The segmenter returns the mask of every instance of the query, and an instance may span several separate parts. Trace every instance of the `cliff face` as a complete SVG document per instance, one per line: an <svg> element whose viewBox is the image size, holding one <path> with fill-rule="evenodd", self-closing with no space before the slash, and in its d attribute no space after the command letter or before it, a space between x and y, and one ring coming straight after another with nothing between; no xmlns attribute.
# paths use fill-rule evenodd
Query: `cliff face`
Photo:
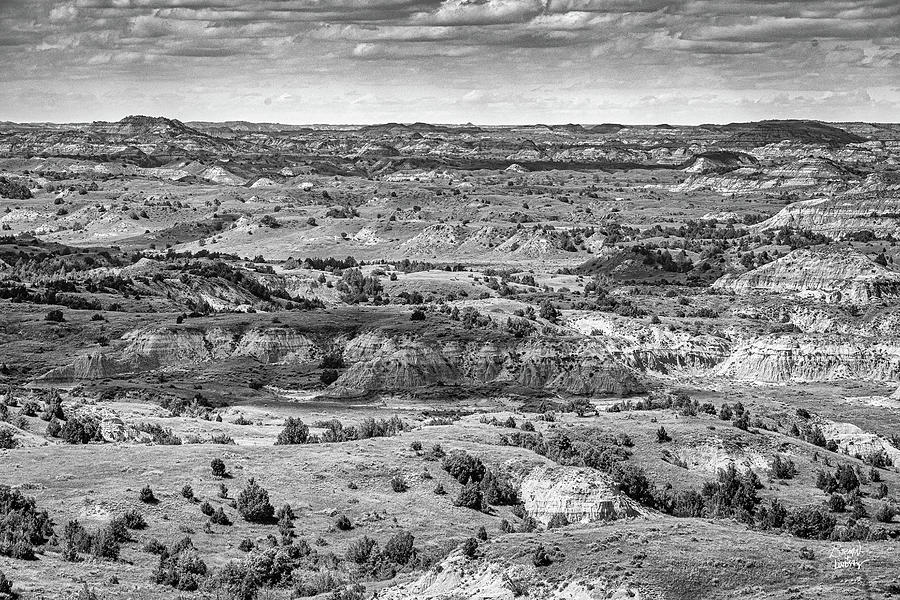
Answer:
<svg viewBox="0 0 900 600"><path fill-rule="evenodd" d="M900 377L900 340L882 340L876 343L866 340L849 340L843 336L785 335L770 335L740 344L729 357L713 371L717 375L744 380L769 382L804 381L826 381L844 379L857 379L895 381Z"/></svg>
<svg viewBox="0 0 900 600"><path fill-rule="evenodd" d="M620 492L614 482L601 472L586 468L558 466L541 466L532 470L520 483L520 495L525 505L526 511L545 527L555 515L564 514L569 523L590 522L640 516L648 511Z"/></svg>
<svg viewBox="0 0 900 600"><path fill-rule="evenodd" d="M837 239L858 231L868 230L880 236L897 233L900 228L896 217L900 212L900 195L893 191L888 190L872 193L846 194L833 198L807 200L791 204L769 219L755 226L759 230L777 229L785 226L822 233Z"/></svg>
<svg viewBox="0 0 900 600"><path fill-rule="evenodd" d="M376 334L365 334L347 343L344 361L354 363L330 388L333 393L348 394L440 384L447 385L470 385L494 382L515 383L526 387L543 388L577 394L628 394L643 388L634 373L600 346L581 341L527 340L502 344L490 342L437 342L405 337L399 338L383 337Z"/></svg>
<svg viewBox="0 0 900 600"><path fill-rule="evenodd" d="M874 300L900 297L900 274L876 264L860 253L848 248L834 249L796 250L785 256L741 275L725 275L714 283L715 288L729 290L741 295L759 292L780 294L789 293L821 299L831 302L868 303Z"/></svg>
<svg viewBox="0 0 900 600"><path fill-rule="evenodd" d="M234 359L254 360L264 364L315 365L327 351L340 350L347 367L325 393L331 396L353 396L371 392L393 392L438 385L454 386L509 385L575 395L600 396L624 396L645 391L647 377L722 377L765 382L858 380L900 381L900 339L895 336L900 315L888 308L873 312L863 323L850 318L840 308L823 305L792 309L783 315L803 333L747 335L737 342L723 335L691 336L686 332L605 317L587 317L573 320L576 329L588 327L591 333L561 337L541 337L451 340L425 335L395 335L373 330L350 338L340 336L322 342L301 329L281 326L238 329L186 326L145 328L127 332L116 349L98 350L76 357L70 364L47 371L42 380L61 382L80 381Z"/></svg>
<svg viewBox="0 0 900 600"><path fill-rule="evenodd" d="M311 340L299 332L288 328L276 327L249 330L241 333L234 333L222 328L199 329L195 328L174 328L163 327L133 330L121 338L126 344L119 353L107 353L98 351L79 357L69 365L52 370L41 378L53 381L71 381L102 378L129 373L147 371L168 366L175 366L244 357L253 358L264 363L293 363L300 364L314 362L321 353L321 349Z"/></svg>

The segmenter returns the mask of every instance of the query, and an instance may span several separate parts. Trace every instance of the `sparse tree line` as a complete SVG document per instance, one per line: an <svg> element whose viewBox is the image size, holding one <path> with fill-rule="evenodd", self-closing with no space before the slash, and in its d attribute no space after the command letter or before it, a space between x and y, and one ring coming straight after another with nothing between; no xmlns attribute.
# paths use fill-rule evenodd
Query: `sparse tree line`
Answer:
<svg viewBox="0 0 900 600"><path fill-rule="evenodd" d="M324 430L321 435L311 434L308 426L299 418L290 417L284 421L283 427L276 440L275 445L282 445L343 442L380 437L388 437L396 435L405 430L406 426L400 418L395 415L388 419L375 419L370 417L365 419L356 426L350 425L346 426L340 421L336 419L317 422L313 425Z"/></svg>

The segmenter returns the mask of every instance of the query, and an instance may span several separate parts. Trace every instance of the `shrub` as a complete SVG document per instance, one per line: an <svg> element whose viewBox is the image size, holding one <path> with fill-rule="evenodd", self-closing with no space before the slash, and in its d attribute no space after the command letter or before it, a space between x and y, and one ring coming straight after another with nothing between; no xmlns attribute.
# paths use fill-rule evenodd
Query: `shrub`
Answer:
<svg viewBox="0 0 900 600"><path fill-rule="evenodd" d="M439 482L435 487L433 491L434 495L446 495L446 491L443 485Z"/></svg>
<svg viewBox="0 0 900 600"><path fill-rule="evenodd" d="M789 513L785 523L786 529L792 534L798 537L810 539L824 539L829 537L834 528L836 523L836 519L821 508L817 507L801 507Z"/></svg>
<svg viewBox="0 0 900 600"><path fill-rule="evenodd" d="M467 557L471 559L476 558L479 544L477 539L470 537L463 543L462 548L462 553Z"/></svg>
<svg viewBox="0 0 900 600"><path fill-rule="evenodd" d="M61 433L62 427L57 419L53 416L48 423L46 430L46 434L50 437L60 437Z"/></svg>
<svg viewBox="0 0 900 600"><path fill-rule="evenodd" d="M755 491L762 487L756 474L751 470L742 473L738 472L733 462L725 469L719 470L716 482L708 482L703 486L702 494L711 513L717 516L733 516L743 521L749 520L753 513L759 500Z"/></svg>
<svg viewBox="0 0 900 600"><path fill-rule="evenodd" d="M139 500L144 503L150 504L154 504L158 502L150 486L146 485L141 490L139 494Z"/></svg>
<svg viewBox="0 0 900 600"><path fill-rule="evenodd" d="M426 319L426 315L424 311L419 308L415 308L411 314L410 319L412 321L423 321Z"/></svg>
<svg viewBox="0 0 900 600"><path fill-rule="evenodd" d="M122 521L125 527L129 529L136 530L145 529L147 525L146 521L140 512L133 509L129 509L122 514Z"/></svg>
<svg viewBox="0 0 900 600"><path fill-rule="evenodd" d="M157 538L152 538L146 542L143 547L143 551L149 554L160 555L164 554L167 550L164 544L162 544Z"/></svg>
<svg viewBox="0 0 900 600"><path fill-rule="evenodd" d="M353 527L352 523L347 516L342 514L337 518L335 525L338 530L345 531L351 530Z"/></svg>
<svg viewBox="0 0 900 600"><path fill-rule="evenodd" d="M3 571L0 571L0 600L15 600L18 598L18 594L12 590L12 581L8 579Z"/></svg>
<svg viewBox="0 0 900 600"><path fill-rule="evenodd" d="M831 495L827 501L828 508L831 512L840 513L844 512L846 509L846 502L843 496L836 493Z"/></svg>
<svg viewBox="0 0 900 600"><path fill-rule="evenodd" d="M221 506L219 506L210 517L210 522L214 524L226 526L232 525L232 521L228 517Z"/></svg>
<svg viewBox="0 0 900 600"><path fill-rule="evenodd" d="M661 426L656 433L658 443L663 443L671 441L672 438L670 437L664 427Z"/></svg>
<svg viewBox="0 0 900 600"><path fill-rule="evenodd" d="M780 454L776 454L773 460L771 471L774 478L781 479L792 479L797 473L796 467L793 461L787 458L783 458Z"/></svg>
<svg viewBox="0 0 900 600"><path fill-rule="evenodd" d="M475 510L482 510L484 507L483 493L479 485L472 481L462 487L454 502L455 505Z"/></svg>
<svg viewBox="0 0 900 600"><path fill-rule="evenodd" d="M422 445L421 441L416 440L411 443L410 448L412 450L416 452L418 452L422 450Z"/></svg>
<svg viewBox="0 0 900 600"><path fill-rule="evenodd" d="M309 432L309 428L305 425L301 419L297 418L289 417L285 422L282 430L279 434L277 439L274 445L285 445L304 444L308 440Z"/></svg>
<svg viewBox="0 0 900 600"><path fill-rule="evenodd" d="M485 473L485 467L481 460L468 454L463 451L453 451L449 455L445 456L442 462L442 468L452 476L460 483L464 485L470 481L480 482Z"/></svg>
<svg viewBox="0 0 900 600"><path fill-rule="evenodd" d="M8 556L21 559L34 559L34 546L44 545L53 534L53 523L46 511L38 509L34 498L25 496L18 490L13 490L7 486L0 485L0 556Z"/></svg>
<svg viewBox="0 0 900 600"><path fill-rule="evenodd" d="M91 547L91 537L83 526L76 520L70 520L64 528L63 533L64 558L70 562L74 562L78 559L77 552L89 552Z"/></svg>
<svg viewBox="0 0 900 600"><path fill-rule="evenodd" d="M839 487L848 493L859 488L860 482L855 470L849 464L845 465L838 465L835 475L835 479Z"/></svg>
<svg viewBox="0 0 900 600"><path fill-rule="evenodd" d="M873 516L876 521L889 524L897 513L897 509L893 505L883 502L876 510Z"/></svg>
<svg viewBox="0 0 900 600"><path fill-rule="evenodd" d="M212 474L215 477L222 478L226 477L227 474L225 462L218 458L214 458L211 462L211 466Z"/></svg>
<svg viewBox="0 0 900 600"><path fill-rule="evenodd" d="M829 494L839 489L839 487L836 480L832 474L826 471L818 471L816 481L816 487Z"/></svg>
<svg viewBox="0 0 900 600"><path fill-rule="evenodd" d="M393 536L386 542L382 551L382 555L390 561L400 565L406 565L415 556L414 537L410 532L400 532Z"/></svg>
<svg viewBox="0 0 900 600"><path fill-rule="evenodd" d="M402 474L397 474L392 477L390 481L391 486L394 492L400 493L408 491L408 484L405 478Z"/></svg>
<svg viewBox="0 0 900 600"><path fill-rule="evenodd" d="M241 551L246 552L250 552L255 546L254 542L246 537L239 543L238 548Z"/></svg>
<svg viewBox="0 0 900 600"><path fill-rule="evenodd" d="M325 385L329 385L334 382L338 379L339 375L337 371L333 369L324 369L320 375L320 381Z"/></svg>
<svg viewBox="0 0 900 600"><path fill-rule="evenodd" d="M215 512L212 506L208 501L204 501L200 506L200 510L204 515L208 516L212 516Z"/></svg>
<svg viewBox="0 0 900 600"><path fill-rule="evenodd" d="M72 416L68 419L59 432L59 436L65 441L70 444L87 444L93 441L102 441L99 424L96 420L89 418L81 418Z"/></svg>
<svg viewBox="0 0 900 600"><path fill-rule="evenodd" d="M532 556L532 562L534 566L539 568L548 566L553 563L543 545L539 545L535 551Z"/></svg>
<svg viewBox="0 0 900 600"><path fill-rule="evenodd" d="M271 521L274 513L274 507L270 504L268 492L260 486L251 478L246 487L242 490L237 499L237 508L240 515L246 520L252 522L264 522Z"/></svg>
<svg viewBox="0 0 900 600"><path fill-rule="evenodd" d="M207 567L189 538L185 538L171 546L165 554L160 555L159 564L152 577L155 584L166 585L184 591L193 591L198 589L203 578L207 573Z"/></svg>
<svg viewBox="0 0 900 600"><path fill-rule="evenodd" d="M117 560L121 549L119 537L113 527L108 525L95 532L91 537L90 552L94 557L113 560Z"/></svg>
<svg viewBox="0 0 900 600"><path fill-rule="evenodd" d="M191 485L187 484L182 487L181 491L181 495L185 498L189 500L193 500L195 496Z"/></svg>
<svg viewBox="0 0 900 600"><path fill-rule="evenodd" d="M366 536L364 536L351 543L346 551L345 556L348 561L360 564L366 563L376 553L377 543L376 541Z"/></svg>
<svg viewBox="0 0 900 600"><path fill-rule="evenodd" d="M320 571L309 577L305 577L298 580L293 589L293 593L298 597L305 597L316 596L327 592L336 590L346 585L344 581L338 578L330 571Z"/></svg>
<svg viewBox="0 0 900 600"><path fill-rule="evenodd" d="M743 412L736 416L732 422L733 426L737 428L745 431L749 429L750 425L749 412Z"/></svg>
<svg viewBox="0 0 900 600"><path fill-rule="evenodd" d="M555 513L551 518L547 526L548 529L553 529L569 525L569 521L564 513Z"/></svg>
<svg viewBox="0 0 900 600"><path fill-rule="evenodd" d="M45 320L51 322L62 322L65 320L62 311L58 309L55 309L48 312L45 316Z"/></svg>
<svg viewBox="0 0 900 600"><path fill-rule="evenodd" d="M13 449L17 446L17 441L13 435L11 430L4 427L0 429L0 449L8 450Z"/></svg>
<svg viewBox="0 0 900 600"><path fill-rule="evenodd" d="M487 541L488 539L488 535L485 527L484 526L480 526L476 532L476 538L481 541Z"/></svg>

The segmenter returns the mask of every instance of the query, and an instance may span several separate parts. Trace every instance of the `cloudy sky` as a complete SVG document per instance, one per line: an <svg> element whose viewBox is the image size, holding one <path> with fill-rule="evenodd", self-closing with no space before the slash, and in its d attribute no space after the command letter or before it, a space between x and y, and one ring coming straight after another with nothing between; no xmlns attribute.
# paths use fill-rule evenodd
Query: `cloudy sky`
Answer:
<svg viewBox="0 0 900 600"><path fill-rule="evenodd" d="M447 123L694 123L796 117L836 120L899 121L900 113L900 0L36 0L0 0L0 120L35 121L116 120L127 114L167 115L185 120L243 120L297 123L364 123L417 120Z"/></svg>

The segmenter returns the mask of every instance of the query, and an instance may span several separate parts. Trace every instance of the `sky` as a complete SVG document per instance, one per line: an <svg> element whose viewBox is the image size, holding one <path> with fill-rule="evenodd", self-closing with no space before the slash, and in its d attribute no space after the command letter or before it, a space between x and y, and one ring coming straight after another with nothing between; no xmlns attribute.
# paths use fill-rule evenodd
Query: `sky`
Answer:
<svg viewBox="0 0 900 600"><path fill-rule="evenodd" d="M414 122L495 124L562 123L722 123L773 118L810 118L831 121L899 121L900 113L900 0L63 0L0 0L0 120L72 122L119 119L128 114L162 115L183 120L280 122L292 124Z"/></svg>

